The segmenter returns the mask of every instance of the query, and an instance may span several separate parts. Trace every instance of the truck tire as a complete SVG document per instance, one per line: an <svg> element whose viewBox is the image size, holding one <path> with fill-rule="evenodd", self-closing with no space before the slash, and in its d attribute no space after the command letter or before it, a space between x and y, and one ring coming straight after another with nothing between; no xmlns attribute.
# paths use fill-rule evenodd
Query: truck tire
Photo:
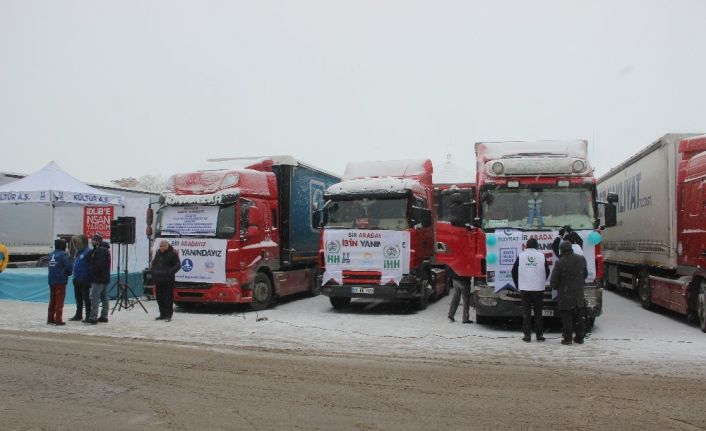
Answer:
<svg viewBox="0 0 706 431"><path fill-rule="evenodd" d="M697 298L697 302L696 307L699 321L699 325L702 332L706 332L706 283L702 280L700 284Z"/></svg>
<svg viewBox="0 0 706 431"><path fill-rule="evenodd" d="M312 297L319 296L321 292L321 286L318 280L319 280L319 270L318 266L313 268L312 267L311 277L310 294Z"/></svg>
<svg viewBox="0 0 706 431"><path fill-rule="evenodd" d="M414 307L418 310L423 310L427 308L428 303L430 294L429 290L429 284L428 280L422 280L420 284L420 296L414 299L413 302Z"/></svg>
<svg viewBox="0 0 706 431"><path fill-rule="evenodd" d="M333 308L336 309L340 309L345 308L349 306L351 302L351 298L349 297L330 297L330 302Z"/></svg>
<svg viewBox="0 0 706 431"><path fill-rule="evenodd" d="M649 276L646 270L641 270L638 277L637 284L637 289L640 303L643 308L648 310L652 308L651 295L651 290L649 284Z"/></svg>
<svg viewBox="0 0 706 431"><path fill-rule="evenodd" d="M267 275L263 273L258 273L255 277L253 282L252 297L251 308L258 311L265 309L271 305L274 301L274 292L271 281Z"/></svg>

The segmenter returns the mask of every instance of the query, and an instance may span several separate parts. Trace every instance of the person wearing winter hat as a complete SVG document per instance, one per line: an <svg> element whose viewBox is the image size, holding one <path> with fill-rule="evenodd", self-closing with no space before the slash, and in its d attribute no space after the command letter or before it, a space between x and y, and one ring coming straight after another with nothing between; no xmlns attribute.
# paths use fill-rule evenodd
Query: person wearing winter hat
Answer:
<svg viewBox="0 0 706 431"><path fill-rule="evenodd" d="M572 334L576 331L573 341L583 345L585 333L582 313L585 306L584 287L584 281L588 274L586 261L584 257L573 252L571 242L565 240L560 243L560 257L551 273L550 284L552 289L558 291L558 307L562 322L562 329L563 339L561 343L565 345L572 345Z"/></svg>
<svg viewBox="0 0 706 431"><path fill-rule="evenodd" d="M91 281L91 293L90 297L91 305L91 312L83 323L96 324L99 322L108 322L108 318L109 304L107 296L107 288L110 278L110 259L109 244L105 242L100 234L95 234L92 238L92 242L93 248L87 256ZM99 300L101 308L101 315L98 319Z"/></svg>
<svg viewBox="0 0 706 431"><path fill-rule="evenodd" d="M71 257L66 253L66 241L60 239L56 239L54 245L54 251L49 255L48 276L48 282L50 290L50 299L48 309L48 315L47 324L64 325L63 316L63 309L66 290L66 286L68 279L72 272L73 264Z"/></svg>

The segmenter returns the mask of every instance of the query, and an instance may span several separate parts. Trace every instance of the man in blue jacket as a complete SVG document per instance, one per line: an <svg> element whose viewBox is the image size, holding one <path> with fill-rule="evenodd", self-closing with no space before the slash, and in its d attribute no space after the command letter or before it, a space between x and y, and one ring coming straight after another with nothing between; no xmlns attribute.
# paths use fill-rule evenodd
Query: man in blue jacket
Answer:
<svg viewBox="0 0 706 431"><path fill-rule="evenodd" d="M75 321L81 321L83 318L83 313L84 307L86 319L90 316L91 304L89 294L90 294L91 282L88 262L87 257L90 251L88 244L88 238L84 235L77 235L72 238L72 244L75 251L73 274L73 279L74 293L77 307L75 315L68 320Z"/></svg>
<svg viewBox="0 0 706 431"><path fill-rule="evenodd" d="M66 241L58 239L55 242L55 249L49 256L48 282L50 289L50 300L48 308L48 315L47 324L64 325L63 318L63 309L66 290L66 285L68 281L68 277L72 272L73 263L71 258L66 252Z"/></svg>
<svg viewBox="0 0 706 431"><path fill-rule="evenodd" d="M91 280L91 293L90 297L91 305L91 313L83 323L96 324L99 322L108 322L109 303L107 297L107 287L110 280L110 259L109 244L105 242L100 234L95 234L92 238L92 242L93 248L87 257ZM99 300L101 305L101 315L98 319Z"/></svg>

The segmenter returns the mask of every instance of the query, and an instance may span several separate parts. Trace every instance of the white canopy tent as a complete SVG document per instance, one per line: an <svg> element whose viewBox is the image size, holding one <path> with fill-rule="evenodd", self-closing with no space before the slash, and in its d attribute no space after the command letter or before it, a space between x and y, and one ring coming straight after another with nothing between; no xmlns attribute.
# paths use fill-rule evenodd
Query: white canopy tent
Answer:
<svg viewBox="0 0 706 431"><path fill-rule="evenodd" d="M74 205L111 205L124 207L125 203L124 197L102 191L87 185L62 170L57 163L52 161L40 170L33 174L13 182L0 186L0 204L19 204L36 203L50 205L52 210L51 223L51 245L55 234L54 225L55 218L54 211L55 206Z"/></svg>

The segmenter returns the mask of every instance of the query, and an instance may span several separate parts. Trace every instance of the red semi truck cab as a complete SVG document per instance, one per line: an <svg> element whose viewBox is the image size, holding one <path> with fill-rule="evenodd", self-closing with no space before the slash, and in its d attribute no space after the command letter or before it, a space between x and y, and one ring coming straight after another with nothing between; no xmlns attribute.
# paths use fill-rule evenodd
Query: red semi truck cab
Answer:
<svg viewBox="0 0 706 431"><path fill-rule="evenodd" d="M477 187L474 183L453 182L455 183L434 184L434 195L436 211L436 247L434 260L435 266L445 266L450 274L469 279L482 276L485 257L485 236L482 230L476 226L478 221L477 214ZM463 210L461 215L455 213L454 205L460 205Z"/></svg>
<svg viewBox="0 0 706 431"><path fill-rule="evenodd" d="M343 181L328 188L325 195L326 204L323 209L323 224L320 255L322 293L328 296L334 309L349 305L352 298L373 298L407 300L413 301L419 308L424 308L430 296L445 288L446 275L444 270L432 270L432 258L435 250L432 177L433 169L431 160L404 160L398 161L348 163Z"/></svg>
<svg viewBox="0 0 706 431"><path fill-rule="evenodd" d="M537 142L484 142L475 144L481 225L486 237L485 277L478 280L473 293L477 319L481 323L491 317L504 317L521 316L521 298L510 273L515 260L531 236L538 240L540 249L552 266L556 258L552 246L561 229L569 227L580 236L583 244L579 247L587 261L589 274L586 280L585 294L590 326L602 310L602 262L596 194L596 182L587 158L587 141L541 141ZM550 316L556 314L556 304L548 287L544 303L544 314Z"/></svg>
<svg viewBox="0 0 706 431"><path fill-rule="evenodd" d="M315 210L323 204L323 193L326 187L339 181L338 177L302 163L288 156L276 156L254 159L213 159L214 169L174 175L170 180L170 190L163 194L156 218L155 243L165 240L172 244L180 256L182 268L177 274L174 295L175 304L185 306L201 303L249 303L253 309L263 309L274 303L277 297L307 291L317 294L319 232L314 220ZM243 166L237 168L224 166Z"/></svg>

